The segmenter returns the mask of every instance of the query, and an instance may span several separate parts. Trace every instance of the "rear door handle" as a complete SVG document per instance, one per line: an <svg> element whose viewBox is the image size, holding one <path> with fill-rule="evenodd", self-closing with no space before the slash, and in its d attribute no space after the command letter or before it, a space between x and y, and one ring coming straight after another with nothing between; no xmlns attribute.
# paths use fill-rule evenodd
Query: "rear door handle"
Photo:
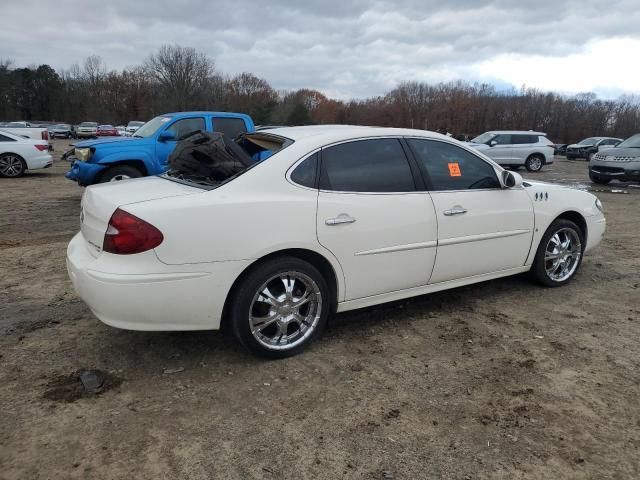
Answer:
<svg viewBox="0 0 640 480"><path fill-rule="evenodd" d="M466 209L460 206L456 206L452 208L443 212L445 216L450 216L463 214L468 213Z"/></svg>
<svg viewBox="0 0 640 480"><path fill-rule="evenodd" d="M325 222L326 225L331 226L343 224L353 223L357 220L345 213L340 213L337 217L326 219Z"/></svg>

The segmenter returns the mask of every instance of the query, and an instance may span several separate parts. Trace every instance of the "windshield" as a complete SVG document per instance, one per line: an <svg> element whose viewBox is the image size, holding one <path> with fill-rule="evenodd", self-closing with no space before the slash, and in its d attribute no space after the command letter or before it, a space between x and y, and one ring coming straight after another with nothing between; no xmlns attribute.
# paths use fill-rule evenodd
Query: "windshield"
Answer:
<svg viewBox="0 0 640 480"><path fill-rule="evenodd" d="M148 138L152 136L165 124L171 120L171 117L163 116L155 117L155 118L144 124L137 130L133 136L143 138Z"/></svg>
<svg viewBox="0 0 640 480"><path fill-rule="evenodd" d="M635 134L617 145L616 148L640 148L640 134Z"/></svg>
<svg viewBox="0 0 640 480"><path fill-rule="evenodd" d="M487 144L490 140L496 136L496 134L487 132L478 136L471 140L469 140L473 143L483 144Z"/></svg>
<svg viewBox="0 0 640 480"><path fill-rule="evenodd" d="M593 137L582 140L576 145L583 145L588 146L595 145L595 144L598 140L597 138Z"/></svg>
<svg viewBox="0 0 640 480"><path fill-rule="evenodd" d="M139 127L145 124L143 123L145 122L137 121L130 121L127 126L130 127Z"/></svg>
<svg viewBox="0 0 640 480"><path fill-rule="evenodd" d="M97 127L97 123L95 122L83 122L79 125L82 127Z"/></svg>

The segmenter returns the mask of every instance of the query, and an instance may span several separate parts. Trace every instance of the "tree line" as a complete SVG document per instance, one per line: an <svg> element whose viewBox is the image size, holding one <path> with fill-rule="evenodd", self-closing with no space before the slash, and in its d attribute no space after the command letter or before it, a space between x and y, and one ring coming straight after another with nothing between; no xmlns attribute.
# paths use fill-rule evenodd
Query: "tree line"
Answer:
<svg viewBox="0 0 640 480"><path fill-rule="evenodd" d="M342 101L329 98L317 90L276 91L266 80L247 72L227 77L217 71L213 61L203 53L189 47L165 45L150 55L143 64L118 71L108 69L100 57L92 56L66 70L57 71L48 65L34 67L14 68L11 61L0 61L0 120L51 121L73 123L92 121L113 124L125 124L130 120L147 120L158 114L174 111L201 110L237 111L250 114L258 124L293 125L337 123L418 128L450 133L456 136L472 136L488 130L501 129L532 130L546 132L551 140L560 143L570 143L589 136L607 135L624 138L640 131L640 96L624 95L616 100L601 100L593 92L570 96L524 87L520 90L500 91L487 84L473 84L462 81L434 84L412 81L403 82L385 95L359 100Z"/></svg>

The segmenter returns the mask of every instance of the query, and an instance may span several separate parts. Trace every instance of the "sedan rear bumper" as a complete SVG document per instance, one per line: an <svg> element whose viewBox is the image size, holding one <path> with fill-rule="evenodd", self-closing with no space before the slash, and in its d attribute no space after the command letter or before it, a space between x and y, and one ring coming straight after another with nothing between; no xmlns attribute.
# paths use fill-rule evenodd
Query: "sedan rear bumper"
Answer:
<svg viewBox="0 0 640 480"><path fill-rule="evenodd" d="M154 331L205 330L219 328L225 300L233 282L247 265L246 261L182 265L167 265L159 261L153 251L127 256L114 255L92 251L80 232L69 243L67 251L67 267L69 276L76 291L98 319L110 326L130 330ZM131 273L132 268L137 268L140 273Z"/></svg>

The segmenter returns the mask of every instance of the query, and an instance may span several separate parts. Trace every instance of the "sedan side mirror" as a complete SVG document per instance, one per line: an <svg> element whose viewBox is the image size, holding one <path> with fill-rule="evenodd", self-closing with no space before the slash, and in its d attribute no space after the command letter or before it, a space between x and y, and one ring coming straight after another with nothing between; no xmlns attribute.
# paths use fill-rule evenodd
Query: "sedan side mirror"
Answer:
<svg viewBox="0 0 640 480"><path fill-rule="evenodd" d="M523 182L522 176L515 172L504 170L502 173L502 183L504 188L511 188L520 187Z"/></svg>
<svg viewBox="0 0 640 480"><path fill-rule="evenodd" d="M492 147L498 144L498 142L494 140L493 140L488 144Z"/></svg>
<svg viewBox="0 0 640 480"><path fill-rule="evenodd" d="M159 141L162 142L174 141L176 140L176 136L174 132L170 130L166 130L160 134L158 138Z"/></svg>

